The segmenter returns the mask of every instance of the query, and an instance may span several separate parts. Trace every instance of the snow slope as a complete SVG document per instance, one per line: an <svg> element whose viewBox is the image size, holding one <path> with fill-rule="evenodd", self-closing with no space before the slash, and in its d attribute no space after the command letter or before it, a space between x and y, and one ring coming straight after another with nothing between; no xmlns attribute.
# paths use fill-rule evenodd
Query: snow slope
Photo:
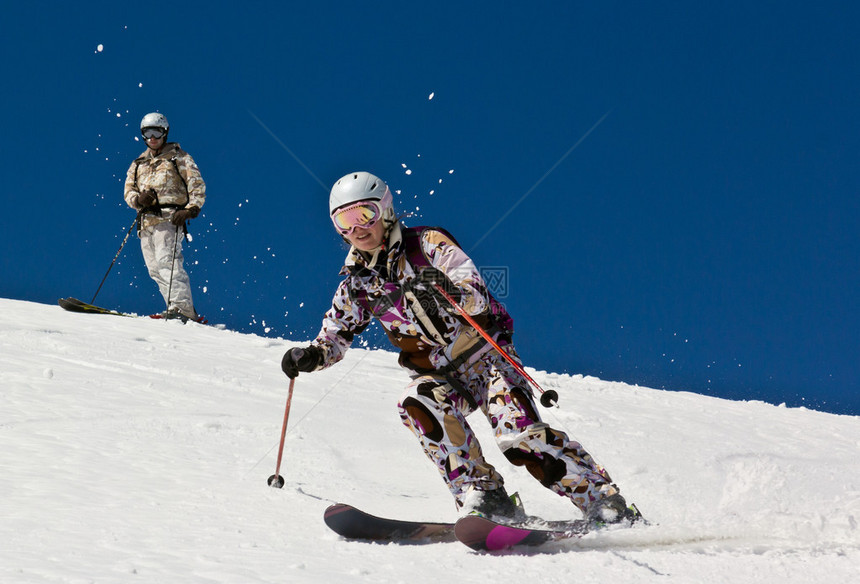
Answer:
<svg viewBox="0 0 860 584"><path fill-rule="evenodd" d="M294 343L179 322L67 313L55 306L0 299L0 580L5 583L81 582L210 583L435 583L449 581L640 582L758 583L860 582L860 418L746 402L735 402L530 370L538 382L561 393L561 408L543 412L579 440L606 466L624 492L655 525L497 555L477 554L456 542L421 545L381 545L340 540L322 522L323 509L332 501L351 502L371 512L404 518L455 519L452 499L410 433L399 422L394 406L407 379L391 352L354 349L338 367L297 378L281 472L287 483L281 491L266 485L274 470L288 384L278 365L285 349ZM578 517L574 507L542 488L521 469L509 467L490 440L485 420L472 416L489 458L507 477L509 490L522 493L528 512L552 518Z"/></svg>

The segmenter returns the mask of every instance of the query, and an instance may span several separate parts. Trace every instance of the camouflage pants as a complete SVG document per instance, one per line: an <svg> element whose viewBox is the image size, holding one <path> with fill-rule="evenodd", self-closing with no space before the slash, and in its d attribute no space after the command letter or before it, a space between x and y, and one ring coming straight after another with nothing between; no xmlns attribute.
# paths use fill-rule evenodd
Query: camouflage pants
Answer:
<svg viewBox="0 0 860 584"><path fill-rule="evenodd" d="M140 234L141 247L145 263L150 276L157 284L168 310L177 310L190 318L196 318L196 313L193 306L189 277L183 266L182 241L183 235L181 228L177 234L177 228L169 221L164 221L144 228Z"/></svg>
<svg viewBox="0 0 860 584"><path fill-rule="evenodd" d="M562 496L568 497L583 512L590 502L618 492L609 476L577 442L570 440L564 432L552 428L542 422L525 379L494 350L488 350L447 377L434 373L414 376L399 403L399 410L402 421L419 439L426 454L438 469L460 508L469 489L490 490L503 485L503 478L484 457L479 443L466 418L475 410L461 392L467 391L491 425L497 445L512 464L525 467L544 486ZM460 386L460 391L454 388L453 383ZM507 348L514 355L512 346Z"/></svg>

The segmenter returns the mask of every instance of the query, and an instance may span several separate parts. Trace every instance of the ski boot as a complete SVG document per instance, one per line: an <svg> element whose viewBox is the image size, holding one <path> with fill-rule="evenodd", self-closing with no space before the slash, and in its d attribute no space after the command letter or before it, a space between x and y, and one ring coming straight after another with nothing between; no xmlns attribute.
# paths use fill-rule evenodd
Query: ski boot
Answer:
<svg viewBox="0 0 860 584"><path fill-rule="evenodd" d="M485 490L471 489L466 495L461 513L465 515L471 514L478 515L497 521L505 523L521 523L527 519L518 494L508 495L504 487L501 486L492 490Z"/></svg>
<svg viewBox="0 0 860 584"><path fill-rule="evenodd" d="M645 522L641 514L634 504L628 506L625 500L618 492L605 498L594 501L588 507L585 512L585 519L590 529L597 529L605 527L609 525L624 525L629 526L640 521Z"/></svg>

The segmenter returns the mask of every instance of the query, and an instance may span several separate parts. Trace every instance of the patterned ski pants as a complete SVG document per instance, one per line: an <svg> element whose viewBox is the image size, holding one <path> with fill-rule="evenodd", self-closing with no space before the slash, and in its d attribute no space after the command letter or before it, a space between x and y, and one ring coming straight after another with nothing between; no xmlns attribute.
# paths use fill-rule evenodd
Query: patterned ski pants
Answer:
<svg viewBox="0 0 860 584"><path fill-rule="evenodd" d="M466 418L475 410L453 385L452 381L470 394L491 425L497 445L512 464L525 467L544 486L562 496L568 497L583 512L590 502L614 494L617 490L606 471L595 462L579 443L570 440L565 433L542 422L525 379L493 349L482 353L474 362L466 364L448 377L434 373L414 376L398 406L402 421L419 439L426 454L436 466L455 499L458 508L462 507L465 494L471 489L491 490L503 485L503 479L493 466L484 459L481 447ZM515 357L512 345L505 349Z"/></svg>
<svg viewBox="0 0 860 584"><path fill-rule="evenodd" d="M141 247L145 263L151 278L156 282L169 310L177 310L190 318L196 318L196 313L193 306L189 277L183 266L182 241L182 231L177 232L177 228L169 221L163 221L145 229L140 234Z"/></svg>

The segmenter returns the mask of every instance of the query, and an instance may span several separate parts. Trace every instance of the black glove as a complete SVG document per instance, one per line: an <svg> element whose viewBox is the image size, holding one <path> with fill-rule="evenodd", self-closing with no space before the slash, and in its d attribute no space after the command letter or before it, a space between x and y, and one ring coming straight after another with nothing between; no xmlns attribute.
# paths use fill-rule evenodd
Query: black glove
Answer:
<svg viewBox="0 0 860 584"><path fill-rule="evenodd" d="M180 209L175 212L171 220L172 224L176 226L180 226L185 223L186 220L194 218L198 216L199 212L199 208L196 206L191 206L191 207Z"/></svg>
<svg viewBox="0 0 860 584"><path fill-rule="evenodd" d="M150 188L143 191L138 195L138 205L142 208L146 208L155 205L157 202L157 195L156 191Z"/></svg>
<svg viewBox="0 0 860 584"><path fill-rule="evenodd" d="M322 362L322 352L320 348L312 345L305 348L293 348L287 351L283 356L281 365L282 369L287 376L292 379L298 376L299 372L313 372Z"/></svg>

